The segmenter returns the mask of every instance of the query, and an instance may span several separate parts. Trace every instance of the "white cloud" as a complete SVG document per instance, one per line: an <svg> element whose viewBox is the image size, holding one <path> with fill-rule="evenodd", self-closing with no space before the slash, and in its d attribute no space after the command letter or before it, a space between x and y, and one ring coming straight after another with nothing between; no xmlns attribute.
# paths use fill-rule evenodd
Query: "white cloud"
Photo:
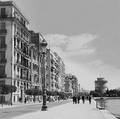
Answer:
<svg viewBox="0 0 120 119"><path fill-rule="evenodd" d="M50 34L43 37L48 41L48 44L50 44L50 48L53 52L57 52L57 53L63 60L65 64L66 68L66 73L71 73L77 77L79 82L85 88L87 88L87 85L84 85L86 81L90 82L92 79L92 81L94 84L94 81L96 76L92 71L90 71L88 67L84 67L88 65L89 64L85 65L79 63L82 56L83 60L82 58L83 62L85 60L83 59L90 55L95 53L95 49L89 47L89 43L98 37L96 35L92 35L87 33L88 34L82 34L74 36L67 36L63 35L55 34L50 35ZM93 84L91 88L93 88L94 87ZM90 78L90 76L92 77L93 78ZM76 62L77 60L78 62ZM86 57L83 57L84 56ZM86 75L87 74L89 75Z"/></svg>
<svg viewBox="0 0 120 119"><path fill-rule="evenodd" d="M103 61L97 60L93 60L95 61L84 63L85 68L86 67L90 67L88 68L93 69L100 71L102 70L100 69L105 69L109 67L109 66L102 62Z"/></svg>
<svg viewBox="0 0 120 119"><path fill-rule="evenodd" d="M80 50L76 51L75 49L75 51L67 52L66 53L68 57L78 56L77 57L80 55L87 55L92 54L96 51L93 49L86 49L84 50Z"/></svg>
<svg viewBox="0 0 120 119"><path fill-rule="evenodd" d="M77 56L81 54L91 54L95 52L95 49L92 49L88 47L88 43L97 38L97 36L96 35L92 35L87 33L88 34L82 34L74 36L70 36L70 37L68 36L56 34L50 34L43 37L47 40L47 41L50 46L47 47L49 47L59 54L59 53L64 52L63 55L65 52L66 56L74 56L76 55ZM60 48L62 50L57 50Z"/></svg>
<svg viewBox="0 0 120 119"><path fill-rule="evenodd" d="M96 38L97 38L97 36L93 36L93 35L86 33L88 34L81 34L77 36L73 36L69 37L69 42L66 49L68 51L73 51L78 50L83 48L87 48L87 43L88 43Z"/></svg>
<svg viewBox="0 0 120 119"><path fill-rule="evenodd" d="M66 73L71 73L77 77L79 82L83 88L88 89L94 89L94 81L100 76L100 72L104 78L108 80L109 84L108 87L110 87L112 83L112 82L116 82L112 87L118 86L119 78L118 79L119 73L116 69L116 67L112 67L115 65L109 65L112 64L118 64L119 58L115 58L115 57L119 57L118 51L119 48L112 48L107 46L110 45L105 39L101 40L97 35L93 35L86 33L88 34L82 34L74 36L68 36L56 34L48 35L47 34L44 38L48 41L48 45L50 40L50 47L53 52L57 52L57 53L63 60L65 64L66 68ZM116 77L115 81L112 80ZM113 46L113 43L111 43L111 46ZM119 42L116 43L119 45ZM113 55L114 57L111 56Z"/></svg>
<svg viewBox="0 0 120 119"><path fill-rule="evenodd" d="M48 44L49 42L50 47L54 46L58 46L66 43L65 39L68 37L64 35L54 34L49 34L43 37L47 40Z"/></svg>
<svg viewBox="0 0 120 119"><path fill-rule="evenodd" d="M67 55L65 53L62 49L62 48L55 46L53 47L51 47L51 49L52 51L57 53L62 59Z"/></svg>

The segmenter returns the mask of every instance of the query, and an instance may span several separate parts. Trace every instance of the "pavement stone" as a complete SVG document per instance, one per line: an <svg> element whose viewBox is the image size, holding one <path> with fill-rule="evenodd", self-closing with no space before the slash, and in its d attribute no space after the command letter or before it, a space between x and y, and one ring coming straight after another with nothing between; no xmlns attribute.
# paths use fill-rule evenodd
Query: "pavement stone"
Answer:
<svg viewBox="0 0 120 119"><path fill-rule="evenodd" d="M43 102L37 102L33 103L35 102L32 102L28 103L24 104L26 103L16 103L11 106L12 105L3 105L3 108L1 104L0 106L0 109L6 108L10 108L20 106L30 105L34 105L42 103Z"/></svg>
<svg viewBox="0 0 120 119"><path fill-rule="evenodd" d="M109 113L106 113L106 111L101 111L103 110L96 109L95 102L93 99L91 104L87 103L89 102L87 101L83 104L81 101L80 104L73 104L72 101L69 103L68 103L61 105L50 108L46 111L44 111L38 110L40 111L30 113L23 115L13 118L11 119L117 119L114 116Z"/></svg>

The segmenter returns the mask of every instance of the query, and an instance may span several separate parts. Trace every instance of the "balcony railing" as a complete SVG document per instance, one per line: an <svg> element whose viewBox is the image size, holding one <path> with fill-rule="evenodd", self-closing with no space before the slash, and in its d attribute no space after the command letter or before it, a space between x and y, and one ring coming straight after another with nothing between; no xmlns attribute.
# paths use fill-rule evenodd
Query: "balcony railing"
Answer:
<svg viewBox="0 0 120 119"><path fill-rule="evenodd" d="M0 29L0 34L7 34L7 29Z"/></svg>
<svg viewBox="0 0 120 119"><path fill-rule="evenodd" d="M6 63L7 61L7 59L0 59L0 63Z"/></svg>
<svg viewBox="0 0 120 119"><path fill-rule="evenodd" d="M0 78L6 78L8 76L5 74L0 74Z"/></svg>
<svg viewBox="0 0 120 119"><path fill-rule="evenodd" d="M1 16L0 14L0 18L7 18L7 14L2 14Z"/></svg>
<svg viewBox="0 0 120 119"><path fill-rule="evenodd" d="M7 44L0 44L0 49L3 48L7 48Z"/></svg>
<svg viewBox="0 0 120 119"><path fill-rule="evenodd" d="M22 25L22 26L28 30L28 29L25 23L21 20L20 21L20 16L19 18L16 14L14 18Z"/></svg>

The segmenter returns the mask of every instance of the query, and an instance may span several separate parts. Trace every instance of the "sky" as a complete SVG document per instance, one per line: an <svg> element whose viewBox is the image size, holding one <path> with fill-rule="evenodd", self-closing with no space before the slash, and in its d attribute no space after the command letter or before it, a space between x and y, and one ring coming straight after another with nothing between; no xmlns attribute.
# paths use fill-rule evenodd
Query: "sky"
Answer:
<svg viewBox="0 0 120 119"><path fill-rule="evenodd" d="M66 68L66 73L70 73L74 75L78 78L78 83L80 84L81 88L89 90L94 90L95 86L94 81L99 77L103 77L109 82L106 84L109 89L112 89L120 87L120 11L120 0L13 0L24 14L29 20L30 24L30 29L41 33L47 41L49 45L48 47L54 52L56 52L63 60L65 64ZM3 0L1 1L7 1Z"/></svg>

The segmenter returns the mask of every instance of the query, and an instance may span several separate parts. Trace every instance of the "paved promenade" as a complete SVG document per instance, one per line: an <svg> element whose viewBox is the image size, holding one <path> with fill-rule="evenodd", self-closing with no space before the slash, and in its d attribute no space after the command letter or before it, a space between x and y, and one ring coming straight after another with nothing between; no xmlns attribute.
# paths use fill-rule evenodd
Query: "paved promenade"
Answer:
<svg viewBox="0 0 120 119"><path fill-rule="evenodd" d="M96 109L95 102L93 99L91 104L89 104L87 100L84 105L81 101L80 104L73 104L72 101L69 103L65 104L50 108L48 106L48 110L46 111L42 111L40 110L36 112L30 113L17 117L13 118L14 119L117 119L107 111L105 110L100 110Z"/></svg>
<svg viewBox="0 0 120 119"><path fill-rule="evenodd" d="M0 103L0 109L6 108L10 108L19 106L32 105L36 105L41 103L43 102L37 102L33 103L35 102L32 102L28 103L24 104L26 103L18 103L11 105L13 106L9 105L3 105L3 107Z"/></svg>

